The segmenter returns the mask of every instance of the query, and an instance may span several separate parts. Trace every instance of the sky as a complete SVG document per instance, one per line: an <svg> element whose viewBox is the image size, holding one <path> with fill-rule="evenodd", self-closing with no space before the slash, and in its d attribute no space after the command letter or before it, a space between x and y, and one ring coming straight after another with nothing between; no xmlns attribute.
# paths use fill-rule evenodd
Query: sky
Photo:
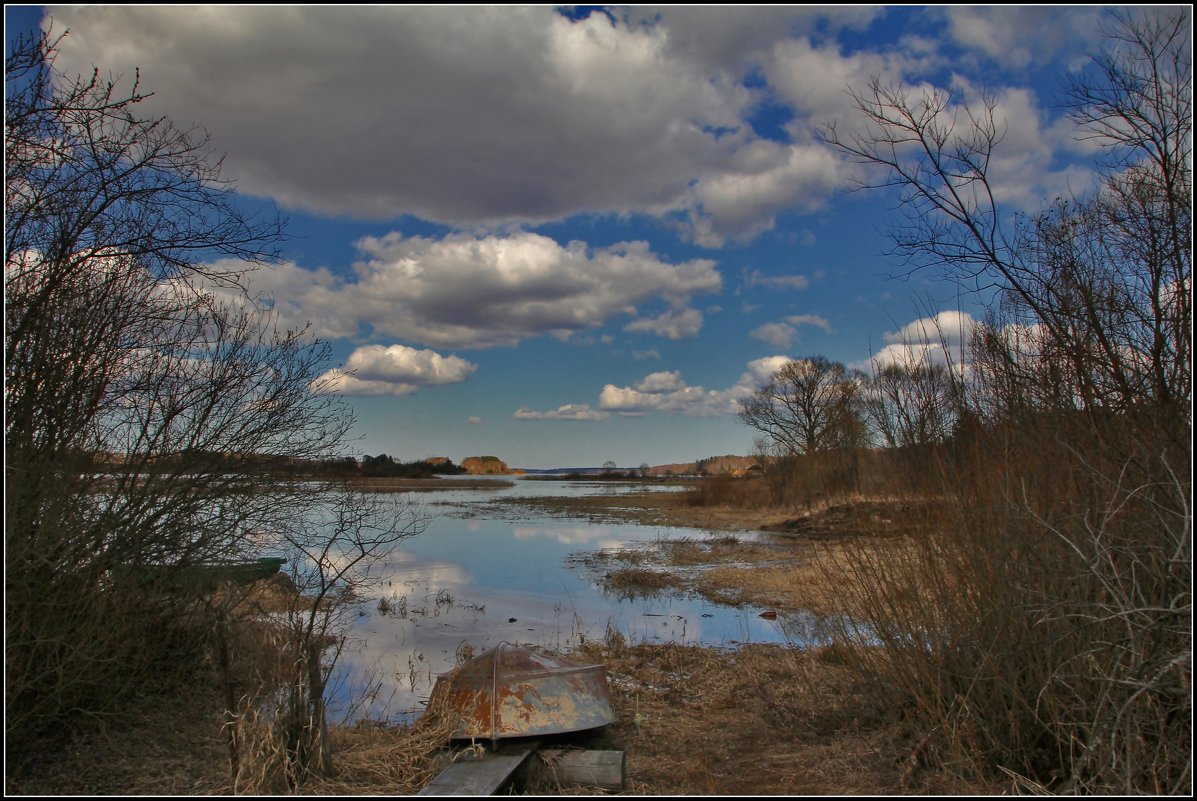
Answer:
<svg viewBox="0 0 1197 801"><path fill-rule="evenodd" d="M68 33L56 65L70 75L99 69L154 93L142 111L206 128L247 209L273 202L290 221L281 263L254 273L251 284L287 323L305 323L332 347L324 379L343 393L356 416L350 451L409 460L494 454L515 468L659 464L753 452L754 433L736 418L737 403L789 359L820 355L863 370L939 326L950 343L984 315L984 299L926 270L909 275L888 237L898 198L883 190L859 191L873 176L820 138L828 123L847 135L862 128L850 94L876 77L886 84L951 90L958 98L992 94L1005 135L990 175L1008 213L1032 213L1058 197L1093 189L1093 151L1060 109L1062 80L1100 50L1102 6L939 7L785 6L741 7L95 6L5 8L8 36L43 24Z"/></svg>

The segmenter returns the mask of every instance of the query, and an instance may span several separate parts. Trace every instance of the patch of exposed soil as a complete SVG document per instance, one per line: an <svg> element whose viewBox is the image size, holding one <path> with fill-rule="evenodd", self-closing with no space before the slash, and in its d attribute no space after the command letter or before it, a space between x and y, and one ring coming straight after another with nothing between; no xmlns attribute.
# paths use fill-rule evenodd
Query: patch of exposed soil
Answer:
<svg viewBox="0 0 1197 801"><path fill-rule="evenodd" d="M783 535L811 539L835 539L866 534L870 536L899 536L912 533L935 523L936 514L941 514L941 503L932 500L911 501L907 500L871 501L859 501L838 504L784 519L779 522L768 522L761 526L762 530Z"/></svg>

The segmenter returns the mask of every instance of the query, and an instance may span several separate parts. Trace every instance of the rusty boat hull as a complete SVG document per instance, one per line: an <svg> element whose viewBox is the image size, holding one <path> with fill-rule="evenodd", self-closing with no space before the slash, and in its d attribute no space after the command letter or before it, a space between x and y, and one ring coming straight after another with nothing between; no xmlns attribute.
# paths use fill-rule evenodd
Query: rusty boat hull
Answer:
<svg viewBox="0 0 1197 801"><path fill-rule="evenodd" d="M578 663L546 656L508 643L503 643L437 678L430 704L461 718L454 737L493 740L550 735L593 729L615 722L615 717L610 701L605 666Z"/></svg>

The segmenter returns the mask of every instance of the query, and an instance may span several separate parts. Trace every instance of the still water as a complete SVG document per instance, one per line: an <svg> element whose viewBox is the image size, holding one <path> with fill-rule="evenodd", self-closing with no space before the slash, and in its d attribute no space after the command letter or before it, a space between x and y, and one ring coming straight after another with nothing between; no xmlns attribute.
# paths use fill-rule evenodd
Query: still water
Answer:
<svg viewBox="0 0 1197 801"><path fill-rule="evenodd" d="M562 481L516 480L514 488L497 483L494 489L441 491L411 497L432 517L422 534L403 540L383 569L380 583L359 603L348 643L329 687L331 723L364 718L406 723L420 715L436 676L451 669L465 649L478 653L504 641L567 651L586 640L601 640L616 632L630 642L671 642L727 647L746 642L795 642L814 637L814 621L761 619L757 608L718 605L697 597L657 596L628 598L603 591L597 574L576 560L578 555L674 538L704 538L707 533L693 529L602 523L558 517L524 517L492 502L524 496L604 494L640 490L644 487Z"/></svg>

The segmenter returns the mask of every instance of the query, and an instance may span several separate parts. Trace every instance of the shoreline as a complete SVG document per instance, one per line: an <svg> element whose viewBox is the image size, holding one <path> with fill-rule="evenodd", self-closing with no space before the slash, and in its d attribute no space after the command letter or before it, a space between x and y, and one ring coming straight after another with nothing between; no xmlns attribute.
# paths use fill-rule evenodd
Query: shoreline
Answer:
<svg viewBox="0 0 1197 801"><path fill-rule="evenodd" d="M811 647L742 643L732 650L677 643L632 643L615 633L587 642L572 655L606 665L617 719L587 743L594 748L624 751L627 759L627 794L657 795L926 794L986 794L998 788L965 782L942 771L915 768L908 760L920 733L910 731L900 718L873 707L838 645ZM740 509L724 504L698 506L689 492L647 492L565 498L544 496L486 501L497 507L575 518L695 529L695 537L663 541L624 551L583 551L604 583L650 569L677 581L666 589L697 593L721 604L767 607L782 617L805 612L821 615L844 613L844 593L826 583L843 557L845 542L862 543L862 522L894 523L879 511L891 511L901 504L862 503L858 514L846 514L844 505L818 510ZM108 792L175 794L226 794L231 792L218 699L209 692L191 697L192 711L179 721L165 698L146 708L128 730L90 737L42 778L9 790L85 794L99 787ZM329 726L338 776L304 783L301 794L413 794L423 788L447 753L448 742L419 734L419 728L366 724ZM378 759L410 761L410 775L378 769ZM172 743L160 753L147 755L136 745L151 739ZM435 483L494 487L496 480L464 478ZM527 787L525 793L576 794L586 789ZM420 481L384 479L372 482L381 491ZM782 529L776 537L748 538L739 533L766 531L768 526Z"/></svg>

